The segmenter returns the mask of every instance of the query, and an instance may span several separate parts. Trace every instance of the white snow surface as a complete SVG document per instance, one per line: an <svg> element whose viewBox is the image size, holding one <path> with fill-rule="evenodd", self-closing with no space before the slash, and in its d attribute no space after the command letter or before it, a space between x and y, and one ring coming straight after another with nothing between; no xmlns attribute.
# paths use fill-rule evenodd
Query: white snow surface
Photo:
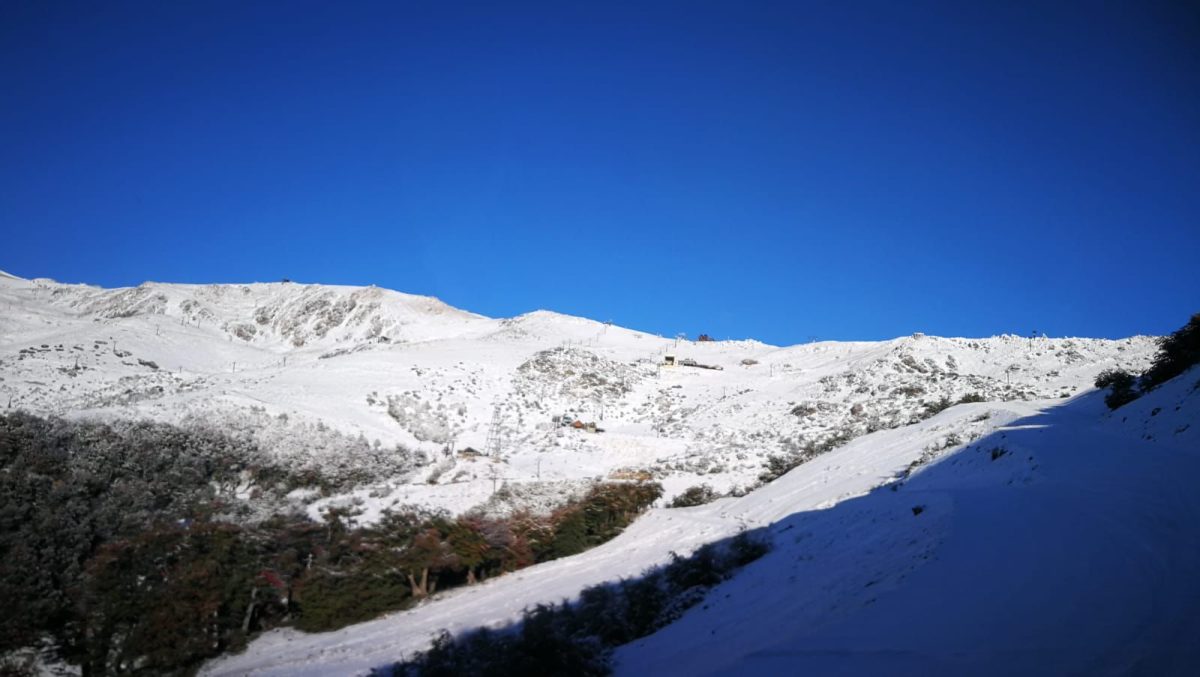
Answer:
<svg viewBox="0 0 1200 677"><path fill-rule="evenodd" d="M914 336L879 342L821 342L781 348L754 341L681 341L546 311L495 320L449 307L436 299L379 289L286 283L203 285L145 283L134 288L110 289L0 276L0 406L41 414L207 422L250 435L279 460L332 473L359 460L343 441L358 439L387 451L398 445L425 452L432 462L417 472L399 477L379 476L375 485L311 504L313 515L330 503L356 502L369 522L390 506L412 502L460 513L486 502L497 486L507 484L516 495L555 498L546 488L606 477L653 476L665 485L666 498L705 482L721 492L754 484L768 455L795 452L837 433L847 438L916 421L927 404L976 392L990 400L1030 400L1068 396L1087 388L1104 367L1144 368L1155 346L1149 336L1117 340L1000 337L960 339ZM605 432L596 434L553 426L556 415L598 424ZM668 354L724 369L661 366ZM481 459L447 452L470 447L494 455Z"/></svg>
<svg viewBox="0 0 1200 677"><path fill-rule="evenodd" d="M1200 673L1200 585L1194 576L1200 565L1200 499L1193 483L1200 470L1200 449L1193 427L1200 416L1200 369L1194 369L1132 404L1108 415L1096 393L1059 406L1034 411L923 469L897 491L883 490L820 512L798 512L773 526L776 549L710 594L706 603L657 633L618 650L617 674L1192 675ZM915 504L926 508L919 516L911 514Z"/></svg>
<svg viewBox="0 0 1200 677"><path fill-rule="evenodd" d="M1191 483L1200 471L1200 453L1190 427L1200 414L1200 370L1194 370L1124 410L1108 415L1095 392L1071 400L959 405L914 426L862 436L742 498L685 509L655 509L609 543L582 554L443 594L416 608L335 632L309 635L287 629L266 634L244 653L212 661L203 672L212 675L310 675L366 673L426 647L435 632L508 625L528 606L573 598L585 586L633 576L678 554L756 526L768 529L775 549L709 594L704 602L661 631L617 651L617 674L884 674L917 675L1195 674L1200 658L1193 640L1200 627L1200 585L1193 575L1200 563L1200 498ZM1172 434L1149 440L1139 431L1151 418ZM974 442L946 448L949 435ZM898 481L915 460L921 463L907 479Z"/></svg>
<svg viewBox="0 0 1200 677"><path fill-rule="evenodd" d="M332 502L356 502L369 522L391 505L417 503L459 512L487 503L497 483L549 505L590 479L650 474L672 495L703 481L722 491L754 484L768 454L795 452L831 436L851 440L742 497L686 509L655 508L612 541L585 553L438 595L415 608L336 632L310 635L287 629L265 633L243 653L207 663L204 674L316 675L364 673L427 647L435 633L512 623L530 605L573 598L583 587L627 577L750 527L766 529L776 547L664 630L618 650L614 665L623 674L1195 674L1200 664L1192 641L1200 630L1198 495L1189 485L1200 474L1196 422L1200 409L1196 369L1112 414L1089 385L1107 366L1143 370L1156 348L1152 339L942 338L917 335L879 342L823 342L781 348L752 341L683 342L543 310L507 320L481 317L430 299L379 289L292 284L202 285L155 284L112 290L0 275L0 406L62 416L203 420L255 432L266 450L288 461L336 469L343 451L335 434L424 450L433 460L419 471L310 503L312 514ZM926 405L974 392L989 401L953 406L928 419ZM565 415L605 428L598 434L555 427L551 417ZM668 353L721 370L660 365ZM499 451L495 458L464 458L445 450Z"/></svg>

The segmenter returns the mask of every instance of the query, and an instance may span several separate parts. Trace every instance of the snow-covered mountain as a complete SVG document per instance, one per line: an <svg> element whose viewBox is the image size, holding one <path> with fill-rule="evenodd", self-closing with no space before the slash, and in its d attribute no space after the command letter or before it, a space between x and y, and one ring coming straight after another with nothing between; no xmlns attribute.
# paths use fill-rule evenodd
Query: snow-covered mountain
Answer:
<svg viewBox="0 0 1200 677"><path fill-rule="evenodd" d="M41 414L204 422L251 435L274 459L335 475L349 466L373 468L374 482L309 506L313 513L332 502L359 501L367 521L391 504L418 503L459 512L487 502L501 484L508 495L550 502L585 479L653 476L664 483L668 497L703 482L722 492L753 486L770 454L806 458L867 432L907 425L965 397L990 401L1064 398L1088 387L1097 372L1106 367L1144 368L1154 347L1148 336L1119 340L1028 338L949 339L917 335L880 342L823 342L779 348L754 341L696 342L672 339L542 310L510 319L491 319L450 307L435 299L379 289L284 283L233 285L144 284L133 288L107 289L1 276L0 286L0 405ZM428 464L399 476L386 455L398 445L425 453ZM559 426L563 420L598 424L601 434ZM720 370L678 365L688 359Z"/></svg>
<svg viewBox="0 0 1200 677"><path fill-rule="evenodd" d="M766 528L775 548L661 631L617 650L614 662L617 674L1067 675L1191 675L1200 665L1200 653L1193 639L1200 628L1200 584L1193 575L1200 563L1200 497L1191 485L1200 467L1200 370L1193 369L1132 404L1110 413L1096 391L1061 401L960 404L915 425L863 436L747 495L692 508L653 510L612 541L585 553L454 591L413 609L330 633L308 635L286 629L267 633L242 654L217 659L204 669L210 675L296 675L363 674L427 647L437 631L507 626L535 605L573 599L587 586L620 580L747 528Z"/></svg>
<svg viewBox="0 0 1200 677"><path fill-rule="evenodd" d="M409 610L326 634L268 631L243 652L208 663L208 674L356 675L426 648L436 632L507 625L532 605L571 599L585 587L630 576L748 528L766 529L775 547L674 623L616 652L615 667L624 674L728 674L796 672L995 674L1185 674L1200 662L1188 638L1195 634L1200 591L1191 580L1200 550L1193 527L1200 508L1186 484L1198 469L1200 396L1195 369L1112 414L1090 385L1106 367L1143 371L1157 348L1150 336L1116 340L1003 336L981 339L910 336L879 342L829 342L780 347L749 341L679 341L547 311L495 320L452 308L437 300L378 289L293 284L205 285L154 284L111 290L0 275L0 405L39 414L203 424L250 437L272 460L336 477L354 472L331 496L300 492L294 499L314 516L331 505L356 504L367 523L391 505L418 504L454 511L549 507L598 478L655 478L667 488L664 500L701 483L733 496L690 509L654 508L615 539L590 551L443 593ZM772 458L797 467L773 482L757 486Z"/></svg>

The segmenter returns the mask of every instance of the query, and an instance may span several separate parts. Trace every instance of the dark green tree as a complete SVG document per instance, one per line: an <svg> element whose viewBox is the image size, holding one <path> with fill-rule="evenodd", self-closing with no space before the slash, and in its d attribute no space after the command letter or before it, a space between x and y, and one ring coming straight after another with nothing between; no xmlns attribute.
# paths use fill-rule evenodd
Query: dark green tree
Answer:
<svg viewBox="0 0 1200 677"><path fill-rule="evenodd" d="M1200 362L1200 312L1192 316L1187 324L1169 335L1158 339L1159 350L1151 366L1142 376L1141 382L1143 390L1148 390L1156 387L1180 374Z"/></svg>
<svg viewBox="0 0 1200 677"><path fill-rule="evenodd" d="M1097 388L1110 388L1110 392L1105 395L1105 403L1111 409L1115 409L1136 399L1139 395L1136 389L1137 378L1131 374L1123 370L1113 368L1102 371L1096 378L1095 383Z"/></svg>

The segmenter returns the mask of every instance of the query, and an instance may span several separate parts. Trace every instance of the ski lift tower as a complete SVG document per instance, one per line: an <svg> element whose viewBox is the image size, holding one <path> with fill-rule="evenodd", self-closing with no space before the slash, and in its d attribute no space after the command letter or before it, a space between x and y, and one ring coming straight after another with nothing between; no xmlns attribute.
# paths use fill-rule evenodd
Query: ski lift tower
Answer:
<svg viewBox="0 0 1200 677"><path fill-rule="evenodd" d="M496 459L500 459L500 454L504 443L501 424L502 420L502 415L498 405L494 409L485 445L485 455Z"/></svg>

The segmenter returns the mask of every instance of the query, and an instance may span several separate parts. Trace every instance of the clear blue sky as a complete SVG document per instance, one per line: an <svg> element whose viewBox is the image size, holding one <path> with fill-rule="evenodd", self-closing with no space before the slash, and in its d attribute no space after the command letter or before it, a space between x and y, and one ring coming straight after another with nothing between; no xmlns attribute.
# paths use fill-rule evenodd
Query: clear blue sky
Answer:
<svg viewBox="0 0 1200 677"><path fill-rule="evenodd" d="M1168 332L1200 309L1200 12L1196 3L914 2L645 3L75 2L0 2L0 270L112 286L151 280L191 282L298 281L377 285L440 297L453 305L497 317L545 308L666 334L684 332L792 343L810 338L877 340L911 332L977 336L1005 332L1108 336Z"/></svg>

